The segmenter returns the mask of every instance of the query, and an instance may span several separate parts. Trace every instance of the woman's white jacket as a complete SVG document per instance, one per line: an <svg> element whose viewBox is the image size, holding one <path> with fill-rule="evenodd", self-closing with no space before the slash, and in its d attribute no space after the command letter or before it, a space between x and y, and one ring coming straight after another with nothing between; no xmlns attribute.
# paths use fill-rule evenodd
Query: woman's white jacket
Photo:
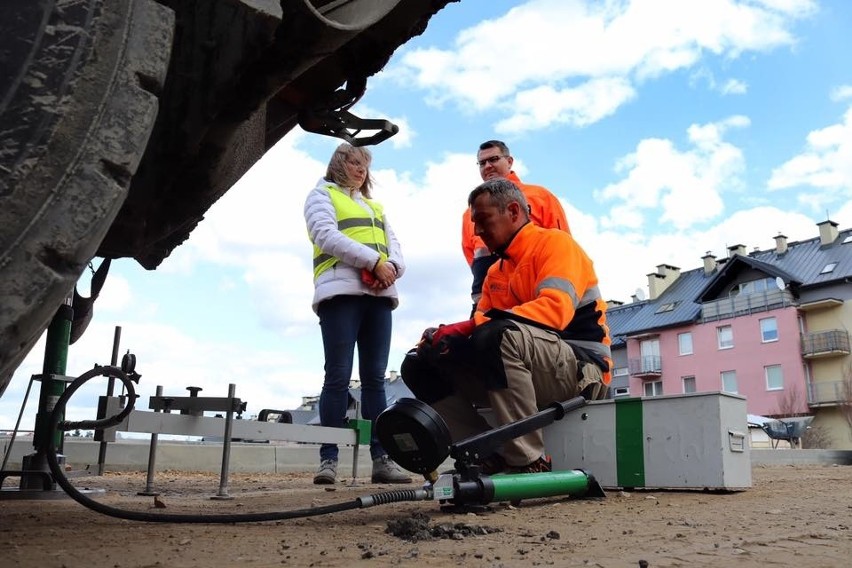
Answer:
<svg viewBox="0 0 852 568"><path fill-rule="evenodd" d="M380 256L377 251L344 235L338 228L336 213L329 194L329 185L338 186L321 178L315 188L311 190L306 199L304 207L304 214L310 239L324 252L340 259L333 267L321 273L314 281L315 292L311 308L316 312L320 302L338 295L359 295L364 294L390 298L394 309L398 304L398 293L394 285L384 289L373 289L363 282L361 277L362 269L372 269ZM388 241L389 261L397 267L397 279L403 275L405 267L400 245L388 221L385 212L384 229ZM372 217L375 213L364 200L359 190L349 190L339 188L348 192L351 198L362 207Z"/></svg>

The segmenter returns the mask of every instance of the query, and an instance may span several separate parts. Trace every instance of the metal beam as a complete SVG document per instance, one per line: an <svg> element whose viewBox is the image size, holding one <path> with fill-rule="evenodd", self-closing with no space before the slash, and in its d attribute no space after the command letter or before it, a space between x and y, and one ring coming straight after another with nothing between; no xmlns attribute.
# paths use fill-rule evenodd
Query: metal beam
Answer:
<svg viewBox="0 0 852 568"><path fill-rule="evenodd" d="M104 430L105 439L112 442L116 431L141 433L164 434L209 437L223 437L225 429L225 418L184 415L133 410L124 421L115 427ZM254 440L290 441L312 443L332 443L354 445L357 441L357 432L351 429L263 422L248 420L233 420L232 425L231 437ZM110 415L109 407L106 415Z"/></svg>

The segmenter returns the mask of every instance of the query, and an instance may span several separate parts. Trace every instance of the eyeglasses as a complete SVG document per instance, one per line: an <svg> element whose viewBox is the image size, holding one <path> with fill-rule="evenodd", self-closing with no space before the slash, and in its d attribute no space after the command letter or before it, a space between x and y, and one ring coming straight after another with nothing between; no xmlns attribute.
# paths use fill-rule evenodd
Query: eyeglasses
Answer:
<svg viewBox="0 0 852 568"><path fill-rule="evenodd" d="M481 168L485 167L487 163L488 164L495 165L501 158L507 157L503 155L496 155L477 161L478 166Z"/></svg>

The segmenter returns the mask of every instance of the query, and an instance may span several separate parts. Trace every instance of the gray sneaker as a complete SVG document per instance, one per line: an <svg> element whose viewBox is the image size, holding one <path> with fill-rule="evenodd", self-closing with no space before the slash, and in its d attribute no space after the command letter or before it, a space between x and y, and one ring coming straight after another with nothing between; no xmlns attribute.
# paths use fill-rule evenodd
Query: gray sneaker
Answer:
<svg viewBox="0 0 852 568"><path fill-rule="evenodd" d="M372 483L411 483L412 479L409 475L402 471L402 469L386 455L373 460L372 467Z"/></svg>
<svg viewBox="0 0 852 568"><path fill-rule="evenodd" d="M328 460L322 460L319 468L313 479L313 484L335 484L338 461L336 460L326 459Z"/></svg>

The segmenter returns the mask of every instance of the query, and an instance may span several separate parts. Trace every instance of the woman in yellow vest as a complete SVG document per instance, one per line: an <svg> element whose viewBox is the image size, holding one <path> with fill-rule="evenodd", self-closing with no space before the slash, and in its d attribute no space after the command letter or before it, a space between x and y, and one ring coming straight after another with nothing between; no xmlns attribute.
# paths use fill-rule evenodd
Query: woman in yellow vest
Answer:
<svg viewBox="0 0 852 568"><path fill-rule="evenodd" d="M349 400L349 385L353 367L354 351L357 344L361 387L361 411L365 419L374 420L387 406L384 384L389 354L392 324L391 311L398 306L398 296L394 283L404 273L405 267L400 246L379 203L372 199L371 155L368 149L343 143L337 148L330 159L326 174L306 198L304 212L309 236L312 243L315 292L312 307L319 317L325 357L325 376L319 402L320 425L332 427L343 427ZM388 458L373 429L370 447L372 462L372 481L376 483L410 483L412 479ZM324 443L320 449L320 467L314 478L315 484L332 484L336 481L338 446Z"/></svg>

